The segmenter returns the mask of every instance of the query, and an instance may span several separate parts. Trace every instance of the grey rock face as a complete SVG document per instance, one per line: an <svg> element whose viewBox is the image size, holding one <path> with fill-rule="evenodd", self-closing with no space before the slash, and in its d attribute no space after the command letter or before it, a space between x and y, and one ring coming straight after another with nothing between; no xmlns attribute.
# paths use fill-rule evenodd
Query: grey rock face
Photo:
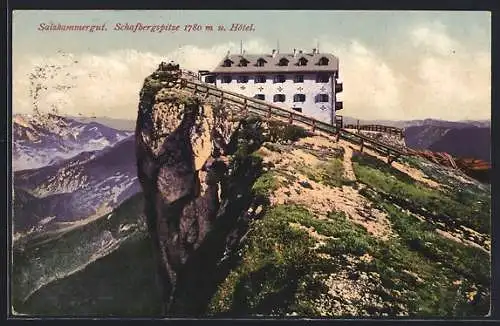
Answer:
<svg viewBox="0 0 500 326"><path fill-rule="evenodd" d="M197 250L204 241L215 220L220 207L221 182L227 171L225 160L218 155L225 153L226 141L237 126L222 119L220 114L214 114L213 106L205 104L197 97L182 89L180 83L179 65L162 63L156 72L147 78L142 89L136 128L136 149L138 176L145 196L145 207L149 231L157 257L160 278L162 282L165 314L197 314L196 308L187 308L184 304L176 302L179 295L194 280L188 276L203 266L203 258L194 258Z"/></svg>

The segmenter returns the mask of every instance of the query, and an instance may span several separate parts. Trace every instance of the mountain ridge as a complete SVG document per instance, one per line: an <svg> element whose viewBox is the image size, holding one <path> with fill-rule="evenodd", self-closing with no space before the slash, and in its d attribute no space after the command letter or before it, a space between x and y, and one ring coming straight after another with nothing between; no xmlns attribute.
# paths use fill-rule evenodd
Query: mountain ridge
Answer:
<svg viewBox="0 0 500 326"><path fill-rule="evenodd" d="M14 191L14 203L18 203L14 212L15 231L26 231L36 226L39 222L51 217L50 224L84 219L98 212L99 208L106 207L115 208L122 202L139 191L137 180L134 155L134 140L132 135L111 146L97 151L83 152L69 159L51 165L36 169L17 171L13 175ZM23 193L30 194L30 198L23 200ZM27 216L31 217L28 224ZM21 193L21 198L16 196Z"/></svg>
<svg viewBox="0 0 500 326"><path fill-rule="evenodd" d="M96 122L84 123L62 116L51 114L27 115L17 114L13 116L12 133L13 140L12 165L14 171L37 168L53 164L69 158L85 151L99 150L112 145L121 140L131 135L131 132L121 131L117 130Z"/></svg>

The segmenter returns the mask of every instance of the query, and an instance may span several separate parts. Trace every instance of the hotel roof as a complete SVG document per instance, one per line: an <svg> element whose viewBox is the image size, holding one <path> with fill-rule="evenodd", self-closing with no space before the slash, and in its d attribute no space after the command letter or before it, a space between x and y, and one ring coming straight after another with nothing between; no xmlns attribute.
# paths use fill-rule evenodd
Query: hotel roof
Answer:
<svg viewBox="0 0 500 326"><path fill-rule="evenodd" d="M320 71L327 72L333 72L338 71L339 61L337 57L331 54L314 52L312 53L304 53L298 50L295 54L291 53L257 54L240 54L226 55L211 73L255 73L278 72L316 72ZM231 63L231 66L224 66L226 62ZM280 65L280 63L284 63L288 61L286 65ZM262 62L262 66L257 65Z"/></svg>

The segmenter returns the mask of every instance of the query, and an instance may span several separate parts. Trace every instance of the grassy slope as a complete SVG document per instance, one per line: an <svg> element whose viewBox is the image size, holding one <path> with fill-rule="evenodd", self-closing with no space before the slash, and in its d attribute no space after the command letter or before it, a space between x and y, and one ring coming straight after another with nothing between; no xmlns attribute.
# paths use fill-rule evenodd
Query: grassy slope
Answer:
<svg viewBox="0 0 500 326"><path fill-rule="evenodd" d="M429 223L420 221L405 210L378 196L378 191L404 197L438 215L442 214L480 231L489 233L489 212L483 209L491 205L484 192L458 193L454 190L443 192L432 190L416 182L407 175L367 157L359 157L353 165L357 178L372 190L364 194L386 212L398 236L386 241L379 240L368 234L365 229L349 221L342 212L331 212L326 220L318 220L304 207L291 205L272 207L261 220L254 221L247 243L241 252L242 262L221 285L217 294L212 301L211 310L213 314L235 316L252 314L295 315L312 316L335 314L332 302L334 298L326 296L325 275L338 273L348 267L344 257L351 255L359 257L370 255L371 261L357 260L358 274L353 276L354 281L361 274L374 275L381 281L369 291L384 301L384 305L376 305L369 302L356 302L358 311L374 315L443 316L485 316L489 309L489 296L490 268L489 255L482 250L464 245L440 236ZM309 174L317 181L330 186L337 186L343 183L338 162L329 160L322 169ZM266 173L256 182L261 193L271 193L278 185L272 173ZM317 249L312 249L315 242L306 231L292 227L289 223L298 223L330 238ZM329 170L333 173L323 173Z"/></svg>
<svg viewBox="0 0 500 326"><path fill-rule="evenodd" d="M454 316L485 315L489 311L490 256L480 249L462 244L443 237L435 232L435 226L427 222L422 222L409 213L404 211L399 207L377 195L377 191L387 192L397 197L407 198L408 205L402 207L411 211L416 205L424 207L435 215L450 218L479 231L489 233L490 223L489 199L481 192L456 192L457 187L447 191L439 191L427 188L422 185L410 180L387 165L383 168L372 159L361 155L354 164L356 174L360 181L370 186L374 192L367 192L373 201L379 203L379 206L387 212L393 226L399 234L399 238L390 245L386 251L390 256L394 254L398 257L399 265L415 272L425 281L411 289L416 295L413 304L416 313L427 315ZM436 179L441 182L446 181L435 174Z"/></svg>
<svg viewBox="0 0 500 326"><path fill-rule="evenodd" d="M45 239L43 243L30 242L22 247L15 249L13 272L13 295L14 309L20 313L56 315L87 314L129 315L148 314L157 310L154 281L156 269L152 261L152 255L143 225L137 224L143 208L143 198L141 193L125 201L111 216L107 215L84 226L63 234L58 235L51 239ZM112 236L119 244L113 252L109 253L92 263L68 277L67 273L87 262L96 251L95 245L99 245L103 234ZM60 278L41 288L23 302L23 298L44 278L56 276ZM119 229L122 225L133 225L129 230Z"/></svg>

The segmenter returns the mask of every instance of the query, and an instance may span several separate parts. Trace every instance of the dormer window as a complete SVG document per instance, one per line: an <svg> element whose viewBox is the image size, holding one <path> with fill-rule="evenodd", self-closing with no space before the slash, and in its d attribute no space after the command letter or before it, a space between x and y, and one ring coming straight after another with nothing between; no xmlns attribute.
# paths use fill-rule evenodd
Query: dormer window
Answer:
<svg viewBox="0 0 500 326"><path fill-rule="evenodd" d="M279 60L279 66L288 66L289 60L285 58L283 58Z"/></svg>
<svg viewBox="0 0 500 326"><path fill-rule="evenodd" d="M328 65L329 61L330 60L325 57L321 57L323 58L320 58L318 64L322 66Z"/></svg>
<svg viewBox="0 0 500 326"><path fill-rule="evenodd" d="M229 59L225 59L227 60L224 60L223 65L223 67L231 67L233 63L233 61Z"/></svg>
<svg viewBox="0 0 500 326"><path fill-rule="evenodd" d="M257 61L256 66L261 67L263 67L266 62L267 64L267 61L265 59L261 58L260 57Z"/></svg>
<svg viewBox="0 0 500 326"><path fill-rule="evenodd" d="M298 65L301 66L306 66L308 61L306 58L302 57L301 57L298 62Z"/></svg>
<svg viewBox="0 0 500 326"><path fill-rule="evenodd" d="M240 64L238 64L242 67L246 67L249 62L247 59L243 58L240 60Z"/></svg>

